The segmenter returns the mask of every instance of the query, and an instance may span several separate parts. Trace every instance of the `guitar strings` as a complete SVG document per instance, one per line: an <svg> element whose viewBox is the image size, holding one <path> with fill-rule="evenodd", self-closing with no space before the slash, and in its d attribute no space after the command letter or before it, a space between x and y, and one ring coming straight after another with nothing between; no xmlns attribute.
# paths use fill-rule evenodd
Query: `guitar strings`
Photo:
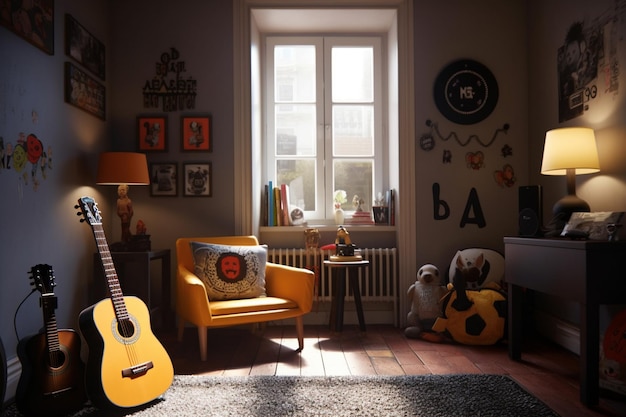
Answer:
<svg viewBox="0 0 626 417"><path fill-rule="evenodd" d="M121 338L131 365L137 365L139 362L137 353L134 344L134 339L129 340L136 330L132 324L130 317L126 308L112 258L108 248L104 231L98 230L94 227L94 233L96 238L97 244L102 260L110 292L112 302L117 322L117 329L120 334ZM104 265L105 261L112 267L112 273L108 271L107 267Z"/></svg>

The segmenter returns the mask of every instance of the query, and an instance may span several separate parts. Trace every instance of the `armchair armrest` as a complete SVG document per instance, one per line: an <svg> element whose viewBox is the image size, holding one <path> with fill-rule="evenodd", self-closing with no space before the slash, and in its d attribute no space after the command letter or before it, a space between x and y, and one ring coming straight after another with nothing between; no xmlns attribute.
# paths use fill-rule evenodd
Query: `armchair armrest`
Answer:
<svg viewBox="0 0 626 417"><path fill-rule="evenodd" d="M177 274L177 300L176 307L177 313L187 320L196 323L201 323L208 325L212 320L209 305L209 301L204 284L197 276L186 267L179 264Z"/></svg>
<svg viewBox="0 0 626 417"><path fill-rule="evenodd" d="M303 312L307 313L311 311L314 297L314 292L315 274L310 270L267 262L266 267L266 287L267 295L277 297L283 298L295 301Z"/></svg>

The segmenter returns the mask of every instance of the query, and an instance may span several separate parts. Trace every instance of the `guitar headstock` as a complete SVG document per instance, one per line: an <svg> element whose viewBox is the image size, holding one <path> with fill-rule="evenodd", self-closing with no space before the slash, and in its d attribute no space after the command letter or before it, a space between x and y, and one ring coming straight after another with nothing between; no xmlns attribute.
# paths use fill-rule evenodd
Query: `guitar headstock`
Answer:
<svg viewBox="0 0 626 417"><path fill-rule="evenodd" d="M83 222L86 221L90 226L98 225L102 225L102 218L99 210L95 201L92 197L85 196L78 199L78 205L75 206L75 208L82 210L76 214L79 216L82 215L84 218L79 221Z"/></svg>
<svg viewBox="0 0 626 417"><path fill-rule="evenodd" d="M56 286L54 274L53 270L51 266L46 264L38 264L38 265L31 267L30 273L31 283L41 294L54 294L54 287Z"/></svg>

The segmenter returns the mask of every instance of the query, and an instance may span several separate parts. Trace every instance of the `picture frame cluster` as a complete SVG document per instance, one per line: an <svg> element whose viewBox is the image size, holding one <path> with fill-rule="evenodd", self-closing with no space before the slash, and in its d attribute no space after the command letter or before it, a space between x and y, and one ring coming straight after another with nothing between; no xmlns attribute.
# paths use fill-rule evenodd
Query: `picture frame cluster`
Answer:
<svg viewBox="0 0 626 417"><path fill-rule="evenodd" d="M105 45L92 34L70 14L65 14L65 54L73 60L65 62L64 81L64 94L65 102L97 117L106 121L106 90L104 85L100 80L105 81L106 58Z"/></svg>
<svg viewBox="0 0 626 417"><path fill-rule="evenodd" d="M210 114L204 114L200 115L182 115L180 121L181 130L180 141L180 150L184 152L212 152L212 118ZM146 114L137 117L137 146L140 152L167 152L169 148L169 138L167 137L168 127L168 117L164 114Z"/></svg>
<svg viewBox="0 0 626 417"><path fill-rule="evenodd" d="M184 197L212 197L212 164L208 161L185 161L180 164L173 162L165 162L151 162L149 167L151 180L150 189L150 195L157 197L177 197L180 193ZM186 153L200 153L212 152L213 147L212 126L212 118L210 114L193 114L180 116L179 150ZM152 153L167 152L170 148L170 140L168 133L169 122L166 114L146 114L137 116L136 129L137 133L136 142L139 152Z"/></svg>
<svg viewBox="0 0 626 417"><path fill-rule="evenodd" d="M212 197L212 166L211 162L203 161L198 162L185 162L181 163L181 170L176 162L152 162L149 164L150 180L150 195L156 197L175 197L179 195L179 189L182 190L182 197Z"/></svg>

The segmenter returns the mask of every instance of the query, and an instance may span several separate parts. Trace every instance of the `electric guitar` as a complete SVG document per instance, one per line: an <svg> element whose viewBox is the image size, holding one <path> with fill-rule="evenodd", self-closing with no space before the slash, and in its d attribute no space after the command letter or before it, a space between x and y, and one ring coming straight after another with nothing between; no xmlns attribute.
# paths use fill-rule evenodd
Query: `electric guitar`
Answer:
<svg viewBox="0 0 626 417"><path fill-rule="evenodd" d="M169 388L173 380L173 366L168 354L151 330L149 312L144 302L136 297L123 295L103 229L100 212L94 199L90 197L81 197L76 208L82 209L78 214L91 226L103 267L108 286L110 297L105 299L82 311L79 316L79 326L89 348L86 375L87 394L92 402L99 408L122 407L135 407L146 404L158 398Z"/></svg>
<svg viewBox="0 0 626 417"><path fill-rule="evenodd" d="M16 393L16 405L21 412L26 415L63 415L82 408L87 400L84 384L84 376L85 366L80 357L81 349L80 335L71 329L57 330L55 311L58 301L53 291L55 285L53 272L50 265L40 264L31 268L31 284L41 293L40 302L43 312L45 332L22 339L18 344L17 353L22 365L22 369Z"/></svg>

